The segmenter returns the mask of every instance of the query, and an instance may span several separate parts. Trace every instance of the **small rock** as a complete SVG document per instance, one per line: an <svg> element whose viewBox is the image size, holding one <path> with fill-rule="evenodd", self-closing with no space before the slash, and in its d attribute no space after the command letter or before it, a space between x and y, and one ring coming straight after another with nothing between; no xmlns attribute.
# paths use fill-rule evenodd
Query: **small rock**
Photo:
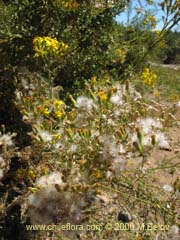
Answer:
<svg viewBox="0 0 180 240"><path fill-rule="evenodd" d="M122 210L124 211L120 211L118 214L118 218L117 216L118 220L119 221L123 221L121 222L127 223L133 220L132 219L132 218L130 214L129 213L129 212Z"/></svg>

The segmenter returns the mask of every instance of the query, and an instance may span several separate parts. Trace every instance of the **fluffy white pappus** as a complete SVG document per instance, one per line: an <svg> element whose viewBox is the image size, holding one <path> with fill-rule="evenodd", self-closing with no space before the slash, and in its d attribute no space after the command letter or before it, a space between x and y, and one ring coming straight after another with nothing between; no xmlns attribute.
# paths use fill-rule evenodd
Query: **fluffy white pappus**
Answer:
<svg viewBox="0 0 180 240"><path fill-rule="evenodd" d="M106 173L106 179L110 179L113 174L111 170L110 172L109 169Z"/></svg>
<svg viewBox="0 0 180 240"><path fill-rule="evenodd" d="M68 151L71 153L75 153L77 151L78 147L78 145L74 144L73 144L69 147Z"/></svg>
<svg viewBox="0 0 180 240"><path fill-rule="evenodd" d="M83 216L82 210L85 205L86 207L86 203L84 198L77 193L71 192L57 191L54 189L48 187L48 188L41 189L37 192L30 195L28 199L28 217L29 217L32 224L50 224L55 223L53 224L61 223L65 224L66 223L78 224L78 223L82 222Z"/></svg>
<svg viewBox="0 0 180 240"><path fill-rule="evenodd" d="M113 111L113 115L116 119L117 118L122 114L122 111L119 109L115 109L114 113Z"/></svg>
<svg viewBox="0 0 180 240"><path fill-rule="evenodd" d="M107 123L108 125L113 127L116 126L116 122L112 119L110 117L107 121Z"/></svg>
<svg viewBox="0 0 180 240"><path fill-rule="evenodd" d="M63 143L60 141L57 142L53 145L56 150L62 149L63 147Z"/></svg>
<svg viewBox="0 0 180 240"><path fill-rule="evenodd" d="M37 179L36 184L40 188L36 192L29 195L27 203L28 209L28 216L32 224L44 224L61 223L59 222L66 223L68 222L73 224L77 224L81 222L83 218L83 214L82 210L87 206L86 198L86 194L83 195L76 192L60 190L55 187L55 183L59 186L63 185L62 177L61 173L57 172L53 172L47 176L43 176Z"/></svg>
<svg viewBox="0 0 180 240"><path fill-rule="evenodd" d="M160 149L170 149L170 145L167 138L163 132L156 132L155 135L155 139L157 144Z"/></svg>
<svg viewBox="0 0 180 240"><path fill-rule="evenodd" d="M118 93L114 94L113 94L110 99L110 102L113 104L118 106L123 105L122 95Z"/></svg>
<svg viewBox="0 0 180 240"><path fill-rule="evenodd" d="M118 144L112 139L113 138L108 136L104 136L99 140L102 142L103 146L103 148L101 152L101 156L103 161L106 161L107 164L110 165L113 172L118 172L124 169L125 164L126 160L124 156L124 155L126 152L125 148L124 147L121 143L119 144Z"/></svg>
<svg viewBox="0 0 180 240"><path fill-rule="evenodd" d="M145 147L149 147L153 144L151 143L152 141L151 135L146 134L142 134L142 146ZM137 138L137 133L134 133L131 138L131 142L132 144L137 143L139 143L138 136Z"/></svg>
<svg viewBox="0 0 180 240"><path fill-rule="evenodd" d="M104 141L103 146L104 144L103 151L105 156L108 152L112 157L115 157L121 154L127 153L126 152L123 145L122 144L118 144L112 139L107 137L107 139L104 139ZM106 156L105 157L106 159Z"/></svg>
<svg viewBox="0 0 180 240"><path fill-rule="evenodd" d="M0 145L4 145L4 144L9 147L13 147L14 146L14 142L13 142L12 138L16 136L16 134L14 133L10 134L12 133L3 134L3 136L0 132Z"/></svg>
<svg viewBox="0 0 180 240"><path fill-rule="evenodd" d="M144 119L139 119L137 122L137 126L141 128L143 133L146 134L152 133L152 130L162 129L163 126L162 126L161 122L157 119L150 118L146 118Z"/></svg>
<svg viewBox="0 0 180 240"><path fill-rule="evenodd" d="M39 130L38 132L40 137L43 141L44 142L46 143L52 141L52 134L47 131L43 130Z"/></svg>
<svg viewBox="0 0 180 240"><path fill-rule="evenodd" d="M151 136L147 135L145 135L142 139L142 145L148 147L152 145L152 140Z"/></svg>
<svg viewBox="0 0 180 240"><path fill-rule="evenodd" d="M180 101L178 101L177 104L178 107L180 107Z"/></svg>
<svg viewBox="0 0 180 240"><path fill-rule="evenodd" d="M79 96L76 100L76 107L84 110L89 111L96 107L93 100L92 99L85 96Z"/></svg>
<svg viewBox="0 0 180 240"><path fill-rule="evenodd" d="M38 186L43 188L50 187L54 187L55 184L62 185L63 183L62 178L62 174L58 172L54 172L50 173L48 176L44 175L46 176L42 176L36 180L37 187Z"/></svg>
<svg viewBox="0 0 180 240"><path fill-rule="evenodd" d="M124 148L122 144L117 144L114 142L112 142L109 146L109 150L110 154L114 157L118 156L120 154L126 153L125 152ZM107 146L104 147L107 148Z"/></svg>
<svg viewBox="0 0 180 240"><path fill-rule="evenodd" d="M54 190L56 189L44 188L46 189L42 189L37 192L30 195L28 199L28 216L30 219L31 223L36 224L48 224L55 223L59 220L61 220L57 218L62 218L59 213L61 208L65 208L65 202L62 201L63 197L62 196L62 192L61 194L58 192Z"/></svg>
<svg viewBox="0 0 180 240"><path fill-rule="evenodd" d="M111 168L114 172L118 174L120 172L124 170L126 162L126 159L124 157L120 156L118 157L117 157L113 159Z"/></svg>
<svg viewBox="0 0 180 240"><path fill-rule="evenodd" d="M172 185L168 184L165 184L163 187L164 191L168 192L169 193L174 191L172 190L174 190Z"/></svg>

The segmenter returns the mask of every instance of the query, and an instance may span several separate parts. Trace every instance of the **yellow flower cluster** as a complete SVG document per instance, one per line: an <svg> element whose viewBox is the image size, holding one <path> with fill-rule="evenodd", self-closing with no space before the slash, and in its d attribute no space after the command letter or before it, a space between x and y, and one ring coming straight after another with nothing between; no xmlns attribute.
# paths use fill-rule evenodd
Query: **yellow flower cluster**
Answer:
<svg viewBox="0 0 180 240"><path fill-rule="evenodd" d="M59 120L63 117L64 117L65 114L64 109L65 103L63 101L59 100L55 100L53 103L53 115L55 119Z"/></svg>
<svg viewBox="0 0 180 240"><path fill-rule="evenodd" d="M46 37L35 37L33 40L34 49L35 53L35 57L39 57L52 56L52 55L55 56L62 54L67 50L68 46L68 45L63 42L59 42L56 38L52 38L48 36L44 36Z"/></svg>
<svg viewBox="0 0 180 240"><path fill-rule="evenodd" d="M140 78L145 84L149 86L153 86L154 85L157 78L157 75L150 70L149 68L145 68L141 74Z"/></svg>
<svg viewBox="0 0 180 240"><path fill-rule="evenodd" d="M175 93L170 96L170 100L175 102L179 100L179 95Z"/></svg>
<svg viewBox="0 0 180 240"><path fill-rule="evenodd" d="M45 102L37 107L38 114L39 112L42 116L47 117L52 117L56 119L57 120L59 120L63 118L65 114L64 110L65 104L63 101L55 99L51 99L46 101Z"/></svg>
<svg viewBox="0 0 180 240"><path fill-rule="evenodd" d="M79 7L79 3L77 1L73 0L56 0L53 2L57 5L59 5L63 7L68 10L74 10L78 8Z"/></svg>
<svg viewBox="0 0 180 240"><path fill-rule="evenodd" d="M149 15L151 16L148 16L144 19L143 24L145 25L149 25L150 24L154 29L156 27L157 23L156 19L153 15Z"/></svg>

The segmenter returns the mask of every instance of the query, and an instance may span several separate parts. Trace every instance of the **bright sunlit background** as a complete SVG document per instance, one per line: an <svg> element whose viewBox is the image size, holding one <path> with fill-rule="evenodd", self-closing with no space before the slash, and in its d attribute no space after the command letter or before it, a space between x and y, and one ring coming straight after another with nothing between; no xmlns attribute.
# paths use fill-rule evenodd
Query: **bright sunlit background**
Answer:
<svg viewBox="0 0 180 240"><path fill-rule="evenodd" d="M163 27L163 16L165 15L161 9L160 4L162 1L160 0L154 1L152 5L150 7L145 0L142 1L136 0L132 1L130 1L129 5L126 9L126 11L117 16L116 19L117 22L120 23L127 25L131 24L133 17L137 16L137 12L136 10L141 8L145 9L155 16L157 20L157 23L156 30L161 30ZM180 30L180 27L177 25L172 29L177 31Z"/></svg>

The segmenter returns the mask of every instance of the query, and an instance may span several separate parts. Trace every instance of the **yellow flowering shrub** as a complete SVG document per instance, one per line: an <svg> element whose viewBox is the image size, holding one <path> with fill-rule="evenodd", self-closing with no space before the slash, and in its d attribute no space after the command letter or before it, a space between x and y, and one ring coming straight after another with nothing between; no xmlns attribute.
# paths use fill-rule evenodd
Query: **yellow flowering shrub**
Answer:
<svg viewBox="0 0 180 240"><path fill-rule="evenodd" d="M33 40L35 55L35 57L39 57L52 56L57 56L62 54L67 50L68 46L68 45L63 42L59 42L56 38L52 38L48 36L44 36L46 37L35 37Z"/></svg>
<svg viewBox="0 0 180 240"><path fill-rule="evenodd" d="M150 70L149 68L145 68L141 74L140 78L143 82L145 84L149 86L153 86L154 85L157 78L157 75Z"/></svg>

